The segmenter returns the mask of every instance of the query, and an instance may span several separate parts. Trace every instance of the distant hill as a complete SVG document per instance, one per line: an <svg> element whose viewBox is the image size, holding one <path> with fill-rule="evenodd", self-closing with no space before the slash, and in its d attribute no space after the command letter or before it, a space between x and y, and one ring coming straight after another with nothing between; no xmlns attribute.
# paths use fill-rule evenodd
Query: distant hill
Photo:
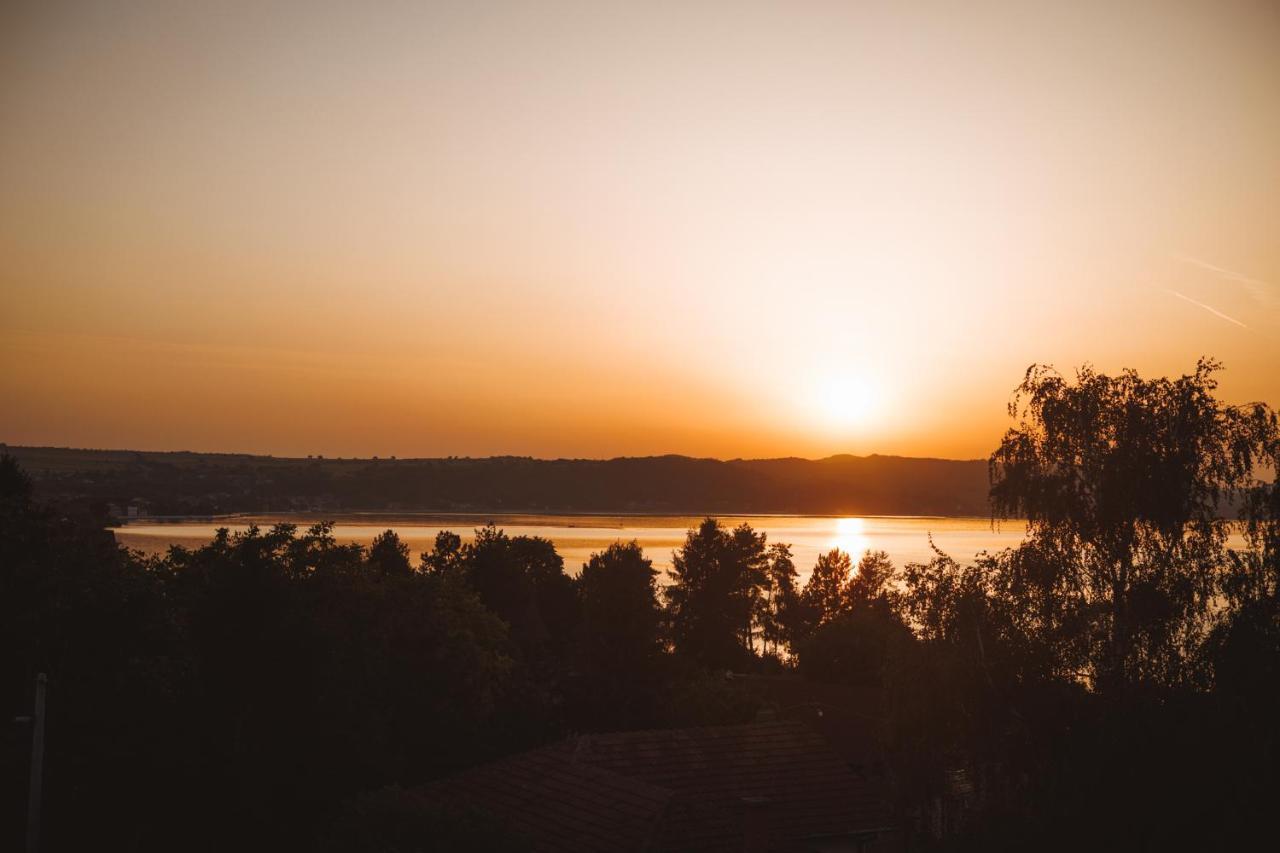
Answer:
<svg viewBox="0 0 1280 853"><path fill-rule="evenodd" d="M674 514L735 513L983 515L987 513L987 462L871 455L863 457L844 455L817 460L794 458L726 461L675 456L543 460L523 457L415 459L357 459L283 458L234 454L7 447L35 480L39 495L61 503L124 512L130 504L151 515L206 515L242 512L339 511L433 511L667 513Z"/></svg>

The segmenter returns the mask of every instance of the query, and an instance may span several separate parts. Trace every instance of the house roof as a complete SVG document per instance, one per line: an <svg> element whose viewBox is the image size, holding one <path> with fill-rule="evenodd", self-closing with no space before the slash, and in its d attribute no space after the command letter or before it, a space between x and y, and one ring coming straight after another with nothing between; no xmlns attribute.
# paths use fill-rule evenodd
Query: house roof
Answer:
<svg viewBox="0 0 1280 853"><path fill-rule="evenodd" d="M822 737L801 723L784 721L733 726L584 735L475 769L433 786L436 794L462 798L502 817L534 840L536 850L737 851L743 847L746 802L764 802L760 817L772 851L810 850L806 837L847 835L884 827L890 815L878 788L860 777L830 749Z"/></svg>
<svg viewBox="0 0 1280 853"><path fill-rule="evenodd" d="M434 798L466 801L504 819L512 828L531 839L535 851L571 851L575 853L653 849L653 840L671 796L670 791L584 763L575 762L571 751L552 747L535 750L472 769L428 787L427 794Z"/></svg>
<svg viewBox="0 0 1280 853"><path fill-rule="evenodd" d="M785 714L786 718L801 722L819 733L842 759L853 765L871 768L884 763L889 730L888 714L884 710L886 698L882 688L819 682L787 675L750 674L735 676L735 682L741 683Z"/></svg>

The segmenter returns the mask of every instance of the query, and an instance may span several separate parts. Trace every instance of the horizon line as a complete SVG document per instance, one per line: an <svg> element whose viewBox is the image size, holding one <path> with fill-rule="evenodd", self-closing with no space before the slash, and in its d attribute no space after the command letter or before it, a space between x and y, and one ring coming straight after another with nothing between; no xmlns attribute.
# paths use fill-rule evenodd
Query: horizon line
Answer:
<svg viewBox="0 0 1280 853"><path fill-rule="evenodd" d="M536 456L523 454L499 453L477 456L467 455L409 456L390 455L384 456L331 456L326 454L294 455L239 451L173 450L109 447L80 447L65 445L42 445L10 444L0 440L0 453L11 449L97 453L128 453L161 455L228 456L297 461L391 462L524 460L538 462L607 462L628 460L677 459L726 463L787 461L822 462L838 459L898 459L963 463L988 462L986 457L957 458L937 456L871 453L867 454L837 453L819 457L809 457L793 455L750 457L731 457L699 456L674 452L633 455L599 456Z"/></svg>

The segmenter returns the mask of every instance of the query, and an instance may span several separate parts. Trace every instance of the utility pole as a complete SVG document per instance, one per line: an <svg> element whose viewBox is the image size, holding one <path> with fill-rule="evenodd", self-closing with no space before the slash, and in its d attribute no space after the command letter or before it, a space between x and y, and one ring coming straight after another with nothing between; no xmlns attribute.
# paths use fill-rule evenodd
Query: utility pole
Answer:
<svg viewBox="0 0 1280 853"><path fill-rule="evenodd" d="M30 764L28 816L26 851L30 853L38 853L40 839L41 819L43 763L47 677L45 673L39 673L36 679L33 715L31 719L32 729L32 742Z"/></svg>

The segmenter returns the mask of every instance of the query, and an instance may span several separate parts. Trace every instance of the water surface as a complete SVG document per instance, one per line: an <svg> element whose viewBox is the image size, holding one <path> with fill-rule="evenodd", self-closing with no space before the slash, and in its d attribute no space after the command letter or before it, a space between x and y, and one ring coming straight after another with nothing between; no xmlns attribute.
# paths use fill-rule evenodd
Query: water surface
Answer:
<svg viewBox="0 0 1280 853"><path fill-rule="evenodd" d="M658 569L670 568L672 551L682 544L687 530L702 521L699 517L661 516L535 515L339 515L333 531L338 541L369 544L378 533L393 528L410 548L415 563L423 550L430 550L437 532L449 529L469 540L474 529L491 521L511 535L541 536L552 541L565 561L567 571L575 575L589 556L616 541L637 541ZM807 577L819 553L838 547L857 557L867 550L884 550L897 565L926 561L933 555L929 542L958 560L967 560L983 550L994 551L1018 544L1026 531L1022 522L1004 522L995 529L987 518L900 517L721 516L723 522L731 526L745 521L766 534L769 542L789 542L802 577ZM209 541L220 526L239 532L254 523L264 526L286 520L303 528L317 520L306 516L239 516L215 521L133 522L114 531L122 545L149 553L164 553L172 544L195 548Z"/></svg>

